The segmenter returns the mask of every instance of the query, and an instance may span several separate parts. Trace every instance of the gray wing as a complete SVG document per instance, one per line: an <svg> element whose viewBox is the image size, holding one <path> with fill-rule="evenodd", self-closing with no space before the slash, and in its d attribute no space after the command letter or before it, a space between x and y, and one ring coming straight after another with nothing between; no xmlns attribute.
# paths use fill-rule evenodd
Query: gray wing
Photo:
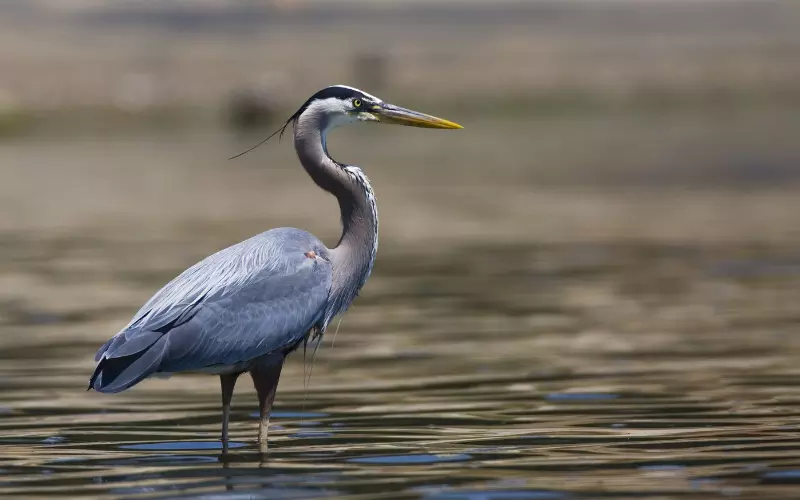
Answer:
<svg viewBox="0 0 800 500"><path fill-rule="evenodd" d="M324 322L333 272L324 245L308 233L296 229L282 228L272 230L221 251L191 267L160 290L144 305L127 326L100 349L95 358L99 362L90 386L102 392L118 392L135 384L152 373L196 370L216 365L235 364L296 345L314 326ZM306 256L312 250L316 256Z"/></svg>

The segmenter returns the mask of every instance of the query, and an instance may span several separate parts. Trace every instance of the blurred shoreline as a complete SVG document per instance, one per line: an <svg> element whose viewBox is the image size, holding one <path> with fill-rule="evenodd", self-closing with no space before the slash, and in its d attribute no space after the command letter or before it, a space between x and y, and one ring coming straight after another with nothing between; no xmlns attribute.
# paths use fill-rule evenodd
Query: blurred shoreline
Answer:
<svg viewBox="0 0 800 500"><path fill-rule="evenodd" d="M337 82L367 87L401 102L471 107L481 111L532 106L560 108L583 105L712 103L785 102L795 106L800 102L800 5L790 0L635 2L623 0L579 1L395 3L267 1L235 2L67 2L6 0L0 7L0 114L44 121L64 115L121 121L147 113L169 118L199 109L219 110L237 89L254 88L266 94L276 108L287 110L318 88Z"/></svg>
<svg viewBox="0 0 800 500"><path fill-rule="evenodd" d="M797 236L795 192L800 184L800 3L790 0L446 2L323 2L297 1L203 2L10 0L0 4L0 166L0 226L4 231L96 229L100 234L124 232L130 225L155 236L187 225L239 238L273 225L296 225L336 238L337 217L319 218L324 209L336 207L307 180L288 144L271 144L231 163L226 159L255 143L316 89L336 82L353 84L394 102L462 122L466 130L448 135L367 127L337 132L331 141L334 157L365 167L380 197L383 237L423 245L430 241L602 239L794 240Z"/></svg>

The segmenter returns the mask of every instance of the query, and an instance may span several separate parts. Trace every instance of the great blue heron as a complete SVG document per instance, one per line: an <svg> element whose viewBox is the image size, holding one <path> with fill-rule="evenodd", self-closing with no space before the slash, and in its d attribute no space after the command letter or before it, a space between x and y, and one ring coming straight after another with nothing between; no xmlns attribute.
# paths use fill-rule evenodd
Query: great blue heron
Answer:
<svg viewBox="0 0 800 500"><path fill-rule="evenodd" d="M456 123L389 104L353 87L338 85L319 90L296 111L277 132L292 124L295 149L303 167L317 185L337 197L343 229L337 246L330 249L310 233L294 228L275 228L218 252L191 267L160 289L136 314L129 324L101 347L94 358L98 363L88 386L102 393L119 393L155 373L200 372L220 375L222 398L222 448L227 451L230 404L237 377L249 371L258 395L260 411L259 444L265 451L269 418L285 357L303 343L322 335L333 318L348 308L371 273L378 246L378 217L374 192L362 169L334 161L326 151L327 132L338 126L359 122L376 122L428 128L451 129L463 128Z"/></svg>

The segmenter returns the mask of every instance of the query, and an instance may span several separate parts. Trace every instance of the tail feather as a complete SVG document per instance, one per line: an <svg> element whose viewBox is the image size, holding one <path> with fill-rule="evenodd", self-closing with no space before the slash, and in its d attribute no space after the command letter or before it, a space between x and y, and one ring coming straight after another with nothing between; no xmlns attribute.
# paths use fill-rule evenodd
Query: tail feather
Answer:
<svg viewBox="0 0 800 500"><path fill-rule="evenodd" d="M161 336L149 346L132 354L125 354L121 356L115 356L116 352L111 352L111 357L103 357L99 362L89 382L89 387L99 392L110 393L120 392L131 387L158 370L165 353L167 344L165 336Z"/></svg>
<svg viewBox="0 0 800 500"><path fill-rule="evenodd" d="M119 336L117 341L110 345L105 355L106 358L120 358L134 355L149 348L157 342L164 334L159 332L151 331L138 331L128 339L122 334Z"/></svg>
<svg viewBox="0 0 800 500"><path fill-rule="evenodd" d="M110 339L104 344L98 350L95 355L94 360L95 362L99 362L102 358L105 353L109 348L116 338L116 336Z"/></svg>

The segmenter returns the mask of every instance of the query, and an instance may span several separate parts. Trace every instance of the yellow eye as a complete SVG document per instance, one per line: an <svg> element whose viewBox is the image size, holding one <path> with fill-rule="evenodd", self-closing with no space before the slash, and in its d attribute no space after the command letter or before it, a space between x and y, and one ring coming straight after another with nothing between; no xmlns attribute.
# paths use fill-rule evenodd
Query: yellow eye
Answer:
<svg viewBox="0 0 800 500"><path fill-rule="evenodd" d="M357 108L361 107L362 103L363 102L359 99L354 99L353 101L353 105L356 109Z"/></svg>

